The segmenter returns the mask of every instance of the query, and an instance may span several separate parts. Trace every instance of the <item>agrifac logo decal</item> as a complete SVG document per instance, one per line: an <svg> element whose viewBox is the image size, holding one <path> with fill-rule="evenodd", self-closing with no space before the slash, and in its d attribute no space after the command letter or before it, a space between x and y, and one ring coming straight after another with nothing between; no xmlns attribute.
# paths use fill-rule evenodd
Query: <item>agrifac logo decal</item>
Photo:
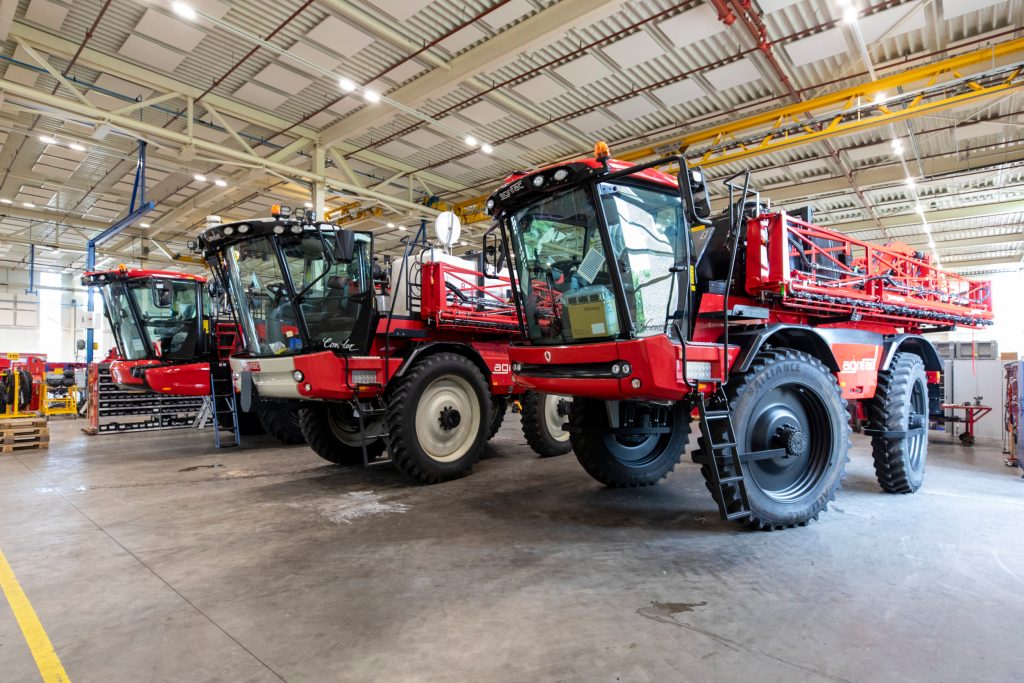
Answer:
<svg viewBox="0 0 1024 683"><path fill-rule="evenodd" d="M861 371L874 371L876 368L876 359L873 357L868 357L858 360L847 360L843 361L841 372L845 374L855 373Z"/></svg>
<svg viewBox="0 0 1024 683"><path fill-rule="evenodd" d="M510 197L524 188L524 180L518 180L508 188L500 192L499 193L499 199L503 201L507 200Z"/></svg>

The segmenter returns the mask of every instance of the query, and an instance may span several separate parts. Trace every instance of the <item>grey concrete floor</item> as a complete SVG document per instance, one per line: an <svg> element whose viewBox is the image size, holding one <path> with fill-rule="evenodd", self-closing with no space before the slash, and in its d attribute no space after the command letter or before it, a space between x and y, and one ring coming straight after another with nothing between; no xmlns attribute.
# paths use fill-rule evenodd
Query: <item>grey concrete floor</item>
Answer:
<svg viewBox="0 0 1024 683"><path fill-rule="evenodd" d="M304 447L281 448L266 439L252 439L240 449L214 450L211 434L185 431L85 438L74 422L54 423L50 451L0 456L0 546L27 593L72 681L865 681L1022 681L1024 599L1024 480L1003 465L996 443L970 449L933 442L925 487L915 496L882 495L874 482L866 440L857 436L844 488L829 512L807 528L770 533L749 532L720 521L694 464L684 464L659 487L641 491L608 491L587 477L572 456L539 461L525 448L517 416L510 416L471 477L437 486L414 486L390 468L346 469L324 463ZM0 605L0 681L38 681L32 658L7 605Z"/></svg>

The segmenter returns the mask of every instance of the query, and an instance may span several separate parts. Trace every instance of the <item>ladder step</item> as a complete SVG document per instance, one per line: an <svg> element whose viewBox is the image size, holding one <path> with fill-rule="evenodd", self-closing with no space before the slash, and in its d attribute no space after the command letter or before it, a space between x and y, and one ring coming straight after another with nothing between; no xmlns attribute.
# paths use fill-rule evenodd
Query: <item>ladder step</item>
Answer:
<svg viewBox="0 0 1024 683"><path fill-rule="evenodd" d="M724 419L730 416L731 412L728 410L706 410L703 415L708 419Z"/></svg>
<svg viewBox="0 0 1024 683"><path fill-rule="evenodd" d="M733 483L736 482L743 481L744 478L741 474L736 476L732 476L721 478L719 480L721 484Z"/></svg>
<svg viewBox="0 0 1024 683"><path fill-rule="evenodd" d="M729 448L733 448L738 445L734 442L729 441L725 442L716 443L712 444L712 449L716 450L721 449Z"/></svg>
<svg viewBox="0 0 1024 683"><path fill-rule="evenodd" d="M727 521L733 521L738 519L747 518L751 516L751 512L745 510L738 511L726 514L725 519Z"/></svg>

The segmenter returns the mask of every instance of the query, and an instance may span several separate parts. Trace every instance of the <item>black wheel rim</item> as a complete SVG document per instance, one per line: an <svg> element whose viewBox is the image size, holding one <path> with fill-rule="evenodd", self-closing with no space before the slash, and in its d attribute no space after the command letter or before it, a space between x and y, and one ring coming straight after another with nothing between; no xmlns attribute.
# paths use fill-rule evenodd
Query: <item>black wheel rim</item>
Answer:
<svg viewBox="0 0 1024 683"><path fill-rule="evenodd" d="M621 434L610 432L602 433L601 438L608 453L620 463L628 467L644 467L655 461L662 453L671 435L673 424L671 411L662 409L663 415L657 416L671 431L663 434ZM624 428L647 428L652 426L652 416L648 412L629 419L623 419L620 425Z"/></svg>
<svg viewBox="0 0 1024 683"><path fill-rule="evenodd" d="M928 403L926 386L923 382L915 381L912 386L911 395L909 405L908 423L907 428L911 430L916 429L922 429L920 433L908 437L906 447L909 460L912 470L919 470L923 465L927 444L927 435L925 430L927 417L927 407Z"/></svg>
<svg viewBox="0 0 1024 683"><path fill-rule="evenodd" d="M745 444L747 453L785 448L786 454L777 458L752 460L747 465L750 478L765 495L779 502L791 502L818 491L821 478L826 474L832 455L834 437L833 426L827 406L814 390L800 383L785 383L774 387L759 398L753 408L747 426Z"/></svg>

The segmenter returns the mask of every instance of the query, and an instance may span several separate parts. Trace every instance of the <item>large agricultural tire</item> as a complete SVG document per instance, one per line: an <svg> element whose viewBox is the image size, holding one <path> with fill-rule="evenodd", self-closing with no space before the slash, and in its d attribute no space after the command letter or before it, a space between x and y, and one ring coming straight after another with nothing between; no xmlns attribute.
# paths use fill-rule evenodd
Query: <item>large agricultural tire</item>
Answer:
<svg viewBox="0 0 1024 683"><path fill-rule="evenodd" d="M415 481L426 484L438 483L458 478L470 472L475 462L480 458L491 423L491 398L488 386L481 371L468 358L449 352L442 352L419 360L404 376L395 381L388 402L387 419L391 458L396 467Z"/></svg>
<svg viewBox="0 0 1024 683"><path fill-rule="evenodd" d="M901 352L895 354L888 370L878 373L878 383L875 396L868 403L867 410L870 429L893 432L905 431L912 428L926 429L928 416L928 389L923 361L915 354ZM922 431L919 435L891 437L872 435L872 452L877 480L883 490L890 493L912 493L922 486L928 445L927 431Z"/></svg>
<svg viewBox="0 0 1024 683"><path fill-rule="evenodd" d="M542 458L564 455L572 450L569 431L564 428L572 401L569 397L533 391L527 391L521 401L522 406L521 421L522 431L529 446Z"/></svg>
<svg viewBox="0 0 1024 683"><path fill-rule="evenodd" d="M783 448L789 451L785 457L750 461L741 466L750 515L741 521L756 529L771 530L805 525L819 516L834 499L848 461L851 433L846 405L835 377L820 360L804 352L788 349L774 349L758 353L747 372L729 380L727 395L737 442L746 453ZM725 510L730 514L742 510L742 497L737 483L723 484ZM716 503L721 495L712 484L712 474L707 463L700 469ZM735 475L733 471L726 469L724 476ZM698 442L703 449L703 436Z"/></svg>
<svg viewBox="0 0 1024 683"><path fill-rule="evenodd" d="M301 427L299 417L300 410L286 403L265 401L258 401L255 407L255 412L265 432L283 444L294 445L306 443Z"/></svg>
<svg viewBox="0 0 1024 683"><path fill-rule="evenodd" d="M487 437L488 442L495 436L502 426L507 408L507 401L505 397L501 396L491 396L491 417Z"/></svg>
<svg viewBox="0 0 1024 683"><path fill-rule="evenodd" d="M633 435L618 435L611 431L605 402L600 400L575 398L570 411L569 428L571 445L579 462L591 477L609 487L616 488L650 486L665 478L680 460L686 446L690 432L690 411L684 403L680 402L668 407L647 404L620 402L618 407L622 413L621 426L654 426L667 427L669 431L661 434ZM635 416L631 419L626 419L630 413Z"/></svg>
<svg viewBox="0 0 1024 683"><path fill-rule="evenodd" d="M369 440L360 432L358 419L354 414L350 405L342 403L314 403L299 409L299 425L305 440L316 454L328 461L340 465L361 465L363 461L363 448L365 444L368 459L372 460L380 456L385 446L383 437L377 437ZM374 423L364 424L365 431L372 435L378 431L378 425Z"/></svg>

